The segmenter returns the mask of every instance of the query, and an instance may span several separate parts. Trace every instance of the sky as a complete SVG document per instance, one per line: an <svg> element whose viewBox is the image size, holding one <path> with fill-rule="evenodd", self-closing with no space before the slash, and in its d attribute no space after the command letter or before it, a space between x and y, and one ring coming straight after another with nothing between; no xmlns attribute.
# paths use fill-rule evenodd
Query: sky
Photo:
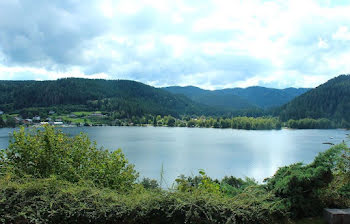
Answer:
<svg viewBox="0 0 350 224"><path fill-rule="evenodd" d="M336 76L350 73L350 1L310 0L214 0L121 0L0 0L0 80L50 80L68 77L74 77L135 80L158 87L177 85L192 85L207 89L218 89L234 87L263 86L276 88L297 87L315 87Z"/></svg>

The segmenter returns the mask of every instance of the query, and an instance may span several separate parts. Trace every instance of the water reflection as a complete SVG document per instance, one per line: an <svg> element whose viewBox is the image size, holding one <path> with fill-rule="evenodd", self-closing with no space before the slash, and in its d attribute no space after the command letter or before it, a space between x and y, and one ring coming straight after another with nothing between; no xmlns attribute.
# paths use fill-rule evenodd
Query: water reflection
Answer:
<svg viewBox="0 0 350 224"><path fill-rule="evenodd" d="M132 127L80 127L78 128L64 128L64 132L74 135L80 132L86 132L92 140L97 141L98 145L113 150L121 148L131 163L134 163L141 176L160 179L162 165L164 171L163 175L169 187L179 174L191 175L197 175L199 169L204 169L210 177L221 178L226 175L231 175L239 177L252 177L260 181L272 175L280 167L301 161L307 163L311 162L318 152L326 150L329 146L321 143L326 142L340 143L350 131L340 130L296 130L264 131L253 131L222 129L178 128ZM0 129L0 148L6 147L8 143L8 133L14 129Z"/></svg>

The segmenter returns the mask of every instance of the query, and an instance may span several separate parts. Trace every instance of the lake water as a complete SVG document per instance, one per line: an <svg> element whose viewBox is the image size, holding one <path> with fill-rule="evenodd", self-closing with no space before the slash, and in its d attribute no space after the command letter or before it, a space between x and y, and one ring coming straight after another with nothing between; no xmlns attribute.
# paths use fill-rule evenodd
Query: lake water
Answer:
<svg viewBox="0 0 350 224"><path fill-rule="evenodd" d="M298 162L310 163L319 152L326 150L330 145L321 144L325 142L339 143L345 140L350 131L337 129L333 130L281 130L255 131L224 129L200 128L177 128L155 127L77 127L75 128L63 128L64 132L74 135L80 132L86 132L92 140L96 141L98 145L113 150L121 148L130 162L134 164L141 177L145 176L159 180L162 167L165 181L164 185L170 187L176 177L181 174L190 175L197 175L199 169L204 169L208 175L214 178L221 178L226 175L232 175L238 177L252 177L260 181L272 175L279 167ZM7 148L9 138L8 133L14 129L2 128L0 132L0 148Z"/></svg>

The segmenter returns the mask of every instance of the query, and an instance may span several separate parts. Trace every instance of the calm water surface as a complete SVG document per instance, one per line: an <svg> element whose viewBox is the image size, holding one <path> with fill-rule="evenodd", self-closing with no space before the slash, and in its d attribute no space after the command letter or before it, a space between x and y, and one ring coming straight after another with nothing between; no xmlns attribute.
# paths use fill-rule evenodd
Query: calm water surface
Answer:
<svg viewBox="0 0 350 224"><path fill-rule="evenodd" d="M159 179L162 166L164 171L165 185L170 187L176 177L181 174L190 175L197 175L199 169L204 169L208 175L214 178L221 178L226 175L231 175L239 177L253 177L260 181L274 174L278 167L301 161L307 163L311 162L318 152L328 149L329 145L321 144L325 142L340 143L350 132L345 130L286 130L255 131L203 128L177 128L155 127L77 127L75 128L63 128L64 132L74 135L80 132L86 132L92 140L96 141L98 145L113 150L121 148L130 162L134 164L141 176ZM8 144L9 134L14 129L2 128L0 132L0 148L6 148Z"/></svg>

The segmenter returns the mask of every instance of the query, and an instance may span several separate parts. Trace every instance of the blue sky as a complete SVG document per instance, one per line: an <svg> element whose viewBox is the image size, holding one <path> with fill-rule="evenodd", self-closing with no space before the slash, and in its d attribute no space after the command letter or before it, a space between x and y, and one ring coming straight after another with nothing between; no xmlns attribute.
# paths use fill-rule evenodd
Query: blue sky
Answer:
<svg viewBox="0 0 350 224"><path fill-rule="evenodd" d="M76 77L137 80L154 86L185 85L193 85L208 89L215 89L258 85L277 88L294 87L314 87L337 75L350 73L350 3L343 1L290 0L292 1L224 0L211 1L207 0L129 0L123 1L99 0L0 0L0 80L18 80L27 79L42 80L69 77Z"/></svg>

